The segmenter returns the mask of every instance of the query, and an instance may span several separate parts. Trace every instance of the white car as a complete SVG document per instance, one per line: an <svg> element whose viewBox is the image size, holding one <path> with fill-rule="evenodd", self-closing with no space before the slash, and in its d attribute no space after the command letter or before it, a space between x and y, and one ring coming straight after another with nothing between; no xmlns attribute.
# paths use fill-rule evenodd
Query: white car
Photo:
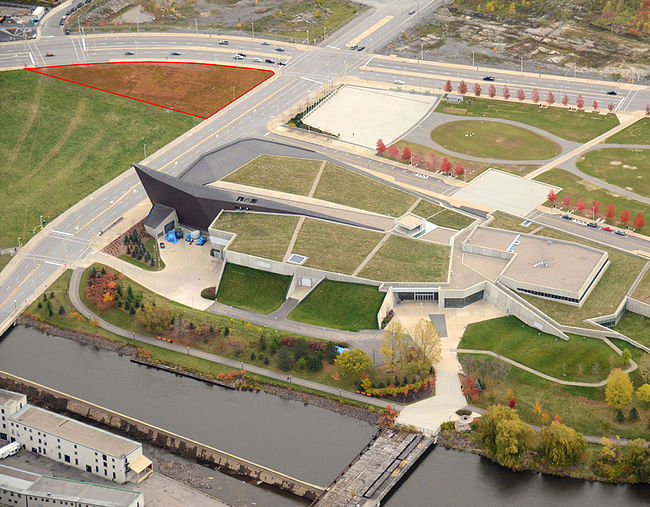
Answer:
<svg viewBox="0 0 650 507"><path fill-rule="evenodd" d="M237 54L232 57L236 60L242 60L245 58L242 56Z"/></svg>
<svg viewBox="0 0 650 507"><path fill-rule="evenodd" d="M261 58L257 57L252 60L257 63L261 63L263 60Z"/></svg>
<svg viewBox="0 0 650 507"><path fill-rule="evenodd" d="M397 79L397 80L394 81L394 84L400 85L404 85L406 83L402 80Z"/></svg>

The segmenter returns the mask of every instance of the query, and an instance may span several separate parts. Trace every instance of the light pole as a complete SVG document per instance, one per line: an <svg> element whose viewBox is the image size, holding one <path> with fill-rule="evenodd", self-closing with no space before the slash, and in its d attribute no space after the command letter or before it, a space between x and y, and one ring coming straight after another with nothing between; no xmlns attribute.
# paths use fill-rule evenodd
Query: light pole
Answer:
<svg viewBox="0 0 650 507"><path fill-rule="evenodd" d="M21 237L18 237L18 248L21 248Z"/></svg>
<svg viewBox="0 0 650 507"><path fill-rule="evenodd" d="M472 66L474 69L475 65L475 51L472 51Z"/></svg>
<svg viewBox="0 0 650 507"><path fill-rule="evenodd" d="M148 158L147 157L146 148L146 143L143 143L143 145L144 159Z"/></svg>
<svg viewBox="0 0 650 507"><path fill-rule="evenodd" d="M523 73L523 56L521 56L520 59L520 72Z"/></svg>
<svg viewBox="0 0 650 507"><path fill-rule="evenodd" d="M253 38L255 37L254 28L254 23L255 22L251 21L252 36Z"/></svg>

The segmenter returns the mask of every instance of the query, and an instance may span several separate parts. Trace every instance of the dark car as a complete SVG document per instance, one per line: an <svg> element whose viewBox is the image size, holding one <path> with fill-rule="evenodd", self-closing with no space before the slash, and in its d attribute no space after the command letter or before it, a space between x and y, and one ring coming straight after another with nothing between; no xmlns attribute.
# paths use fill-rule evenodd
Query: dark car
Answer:
<svg viewBox="0 0 650 507"><path fill-rule="evenodd" d="M53 57L56 55L52 52L47 52L45 56L48 57Z"/></svg>
<svg viewBox="0 0 650 507"><path fill-rule="evenodd" d="M135 55L135 52L133 51L127 51L126 50L125 55L130 56Z"/></svg>
<svg viewBox="0 0 650 507"><path fill-rule="evenodd" d="M170 55L175 56L180 56L181 54L180 52L174 51L170 53L172 54Z"/></svg>
<svg viewBox="0 0 650 507"><path fill-rule="evenodd" d="M85 0L85 2L84 2L86 5L90 3L91 3L92 0Z"/></svg>
<svg viewBox="0 0 650 507"><path fill-rule="evenodd" d="M626 232L622 230L617 230L616 229L615 234L621 236L626 236Z"/></svg>
<svg viewBox="0 0 650 507"><path fill-rule="evenodd" d="M280 66L285 66L286 64L286 62L283 62L281 61L276 64Z"/></svg>
<svg viewBox="0 0 650 507"><path fill-rule="evenodd" d="M495 81L495 77L491 76L486 76L482 78L484 79L482 80L487 81Z"/></svg>
<svg viewBox="0 0 650 507"><path fill-rule="evenodd" d="M616 96L617 94L617 92L612 90L613 91L609 91L608 90L607 95Z"/></svg>
<svg viewBox="0 0 650 507"><path fill-rule="evenodd" d="M66 11L65 15L68 16L70 15L72 11L71 10L67 10L69 11Z"/></svg>
<svg viewBox="0 0 650 507"><path fill-rule="evenodd" d="M77 8L79 8L83 7L84 4L81 2L77 4Z"/></svg>
<svg viewBox="0 0 650 507"><path fill-rule="evenodd" d="M247 55L241 52L240 52L236 54L238 55L236 56L239 56L243 58L247 57L245 56Z"/></svg>
<svg viewBox="0 0 650 507"><path fill-rule="evenodd" d="M591 223L587 223L588 228L589 227L596 228L598 227L597 223L593 222L589 222Z"/></svg>
<svg viewBox="0 0 650 507"><path fill-rule="evenodd" d="M561 218L567 220L571 220L571 216L565 214L564 216L563 214Z"/></svg>
<svg viewBox="0 0 650 507"><path fill-rule="evenodd" d="M279 52L283 52L285 51L284 48L280 47L276 47L278 48L275 48L275 51Z"/></svg>
<svg viewBox="0 0 650 507"><path fill-rule="evenodd" d="M59 23L60 26L63 26L65 22L65 20L61 19Z"/></svg>
<svg viewBox="0 0 650 507"><path fill-rule="evenodd" d="M270 58L266 58L264 63L275 64L275 61L274 60Z"/></svg>
<svg viewBox="0 0 650 507"><path fill-rule="evenodd" d="M357 51L363 51L365 48L365 46L359 46L357 49Z"/></svg>
<svg viewBox="0 0 650 507"><path fill-rule="evenodd" d="M72 7L70 11L71 13L76 11L77 9L77 7Z"/></svg>

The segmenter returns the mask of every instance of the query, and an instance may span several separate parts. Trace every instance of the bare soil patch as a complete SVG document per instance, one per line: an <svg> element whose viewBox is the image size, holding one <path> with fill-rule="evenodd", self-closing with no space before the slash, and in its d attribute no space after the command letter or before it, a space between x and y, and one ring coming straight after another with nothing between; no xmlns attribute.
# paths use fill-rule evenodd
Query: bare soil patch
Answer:
<svg viewBox="0 0 650 507"><path fill-rule="evenodd" d="M154 62L125 62L119 63L72 65L38 68L35 72L139 101L148 103L201 118L207 118L252 89L273 75L273 71L210 64Z"/></svg>

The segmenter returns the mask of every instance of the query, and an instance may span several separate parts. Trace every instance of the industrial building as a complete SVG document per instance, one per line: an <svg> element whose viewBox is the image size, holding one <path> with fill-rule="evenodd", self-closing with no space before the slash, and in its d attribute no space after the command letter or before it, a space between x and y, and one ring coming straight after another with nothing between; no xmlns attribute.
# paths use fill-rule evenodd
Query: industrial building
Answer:
<svg viewBox="0 0 650 507"><path fill-rule="evenodd" d="M0 439L5 440L9 440L8 436L9 430L9 417L11 416L27 405L27 399L26 395L5 390L0 389Z"/></svg>

